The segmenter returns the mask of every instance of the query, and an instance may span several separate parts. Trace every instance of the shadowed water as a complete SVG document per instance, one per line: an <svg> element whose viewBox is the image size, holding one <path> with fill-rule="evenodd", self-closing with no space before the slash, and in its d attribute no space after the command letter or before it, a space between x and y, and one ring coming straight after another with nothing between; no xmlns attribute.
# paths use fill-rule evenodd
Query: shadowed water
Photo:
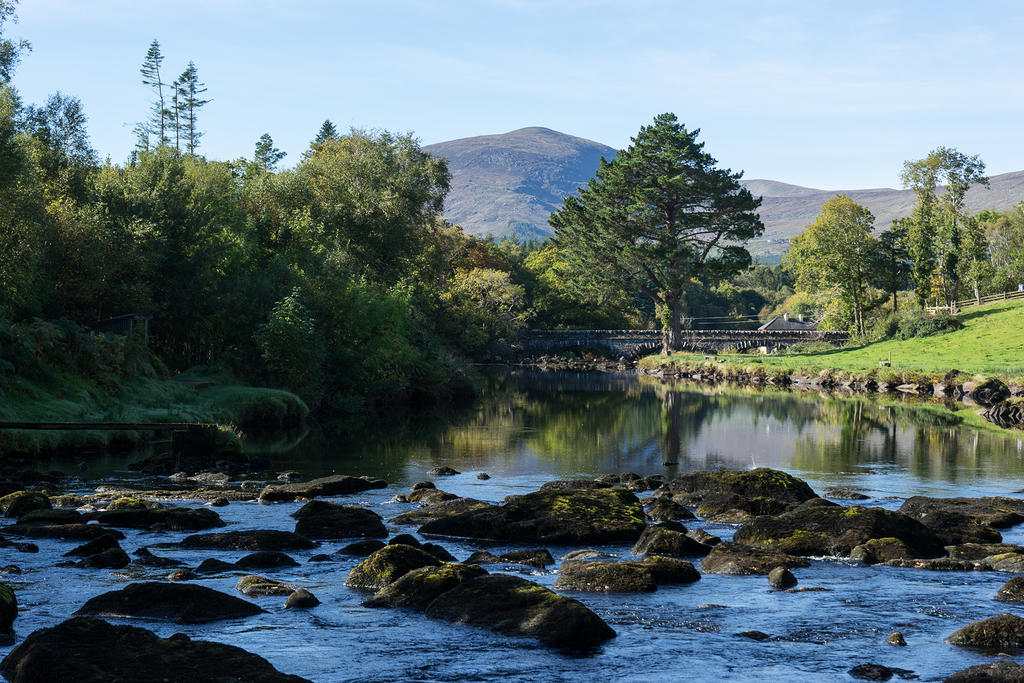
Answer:
<svg viewBox="0 0 1024 683"><path fill-rule="evenodd" d="M291 553L302 566L266 572L275 578L308 587L323 603L312 611L284 610L281 597L254 598L270 613L243 620L184 627L155 622L142 624L165 636L175 632L237 645L268 658L278 669L319 681L493 680L850 680L845 671L858 663L875 662L913 671L926 681L995 657L949 646L943 639L965 623L1006 611L1024 615L1024 610L991 599L1009 575L993 573L943 573L860 566L841 560L815 560L811 568L794 570L802 586L820 586L829 591L789 594L770 591L765 577L705 576L695 584L639 595L571 594L609 621L619 636L589 654L563 654L523 640L430 620L412 611L362 608L366 595L342 585L356 558L307 564L312 554L333 552L346 543L327 542L315 550ZM463 474L435 480L439 488L492 502L536 488L548 480L631 470L643 475L711 468L778 467L806 479L820 494L827 486L857 486L873 499L864 503L896 509L907 495L1011 495L1024 486L1024 450L1017 434L966 427L944 406L881 398L839 398L808 394L707 389L642 382L633 376L524 372L496 374L486 396L466 413L352 437L316 428L296 443L250 445L273 459L278 470L294 469L309 477L335 472L379 476L391 482L389 489L333 499L367 506L389 519L413 506L389 501L438 465L452 466ZM17 563L25 573L2 578L16 588L23 611L16 624L19 640L33 630L63 621L89 597L132 580L162 578L168 570L111 571L52 568L58 557L75 543L40 540L40 554L7 553L0 564ZM263 505L252 502L217 509L231 529L260 528L292 529L298 503ZM124 481L123 458L91 461L81 488ZM125 549L180 539L183 534L126 530ZM207 556L236 561L244 552L159 550L194 567ZM459 559L484 546L497 553L514 547L445 539L441 543ZM550 587L558 574L511 565L488 570L516 572ZM239 574L200 580L205 585L232 593ZM898 649L882 642L895 629L903 632L910 646ZM772 638L760 643L735 635L748 630L764 631ZM1006 542L1024 541L1024 527L1003 532ZM728 539L734 527L707 524L707 530ZM604 549L628 557L628 545ZM574 548L549 548L557 559ZM416 531L390 524L392 533Z"/></svg>

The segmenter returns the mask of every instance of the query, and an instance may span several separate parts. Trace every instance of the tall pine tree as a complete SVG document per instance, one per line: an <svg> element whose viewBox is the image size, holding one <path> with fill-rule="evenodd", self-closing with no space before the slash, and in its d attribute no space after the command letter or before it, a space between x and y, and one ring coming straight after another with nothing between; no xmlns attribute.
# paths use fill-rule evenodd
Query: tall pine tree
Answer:
<svg viewBox="0 0 1024 683"><path fill-rule="evenodd" d="M191 156L195 156L199 141L203 134L198 128L197 121L199 110L212 100L202 98L203 93L207 92L206 85L199 81L197 67L191 60L184 71L176 81L176 91L177 95L176 108L177 120L180 121L181 137L187 153Z"/></svg>
<svg viewBox="0 0 1024 683"><path fill-rule="evenodd" d="M162 80L160 69L164 58L161 52L158 40L154 39L149 48L140 71L143 78L142 82L153 89L155 99L152 104L150 116L147 122L138 126L136 130L139 135L139 146L146 150L154 140L157 146L168 145L170 141L168 133L171 121L171 111L167 108L164 90L166 84Z"/></svg>

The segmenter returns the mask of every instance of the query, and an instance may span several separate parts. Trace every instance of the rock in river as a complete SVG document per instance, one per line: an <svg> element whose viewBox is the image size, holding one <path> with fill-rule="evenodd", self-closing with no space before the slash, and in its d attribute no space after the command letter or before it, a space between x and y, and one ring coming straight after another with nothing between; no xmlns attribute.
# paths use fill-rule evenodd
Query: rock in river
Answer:
<svg viewBox="0 0 1024 683"><path fill-rule="evenodd" d="M722 542L714 547L701 563L702 573L732 575L769 574L772 569L780 566L788 568L810 566L809 562L799 557L775 551L762 549L731 542Z"/></svg>
<svg viewBox="0 0 1024 683"><path fill-rule="evenodd" d="M0 631L4 631L10 628L18 614L18 606L16 596L14 590L9 586L0 582Z"/></svg>
<svg viewBox="0 0 1024 683"><path fill-rule="evenodd" d="M520 496L510 496L503 505L476 510L429 522L420 528L420 533L467 537L495 540L567 544L634 542L639 538L645 527L644 510L634 493L620 489L597 489L593 490L544 490Z"/></svg>
<svg viewBox="0 0 1024 683"><path fill-rule="evenodd" d="M635 556L656 555L675 557L703 557L711 551L711 546L705 545L689 537L686 533L655 525L647 527L630 552Z"/></svg>
<svg viewBox="0 0 1024 683"><path fill-rule="evenodd" d="M1024 577L1014 577L1009 580L999 589L995 595L995 600L1005 602L1024 603Z"/></svg>
<svg viewBox="0 0 1024 683"><path fill-rule="evenodd" d="M108 683L112 681L131 681L135 683L162 683L166 681L210 681L264 683L303 683L306 679L281 673L263 658L234 646L192 639L181 633L164 639L145 629L129 626L114 625L99 619L77 617L55 626L34 631L0 663L0 673L12 683L33 683L45 681L74 681L78 683Z"/></svg>
<svg viewBox="0 0 1024 683"><path fill-rule="evenodd" d="M423 610L435 599L443 593L472 578L487 575L487 571L477 565L465 564L447 564L440 566L427 566L409 571L395 581L380 589L374 596L362 604L368 607L408 607Z"/></svg>
<svg viewBox="0 0 1024 683"><path fill-rule="evenodd" d="M991 650L996 650L1008 648L1017 649L1024 647L1024 619L1018 616L1007 613L968 624L947 638L947 642L954 645Z"/></svg>
<svg viewBox="0 0 1024 683"><path fill-rule="evenodd" d="M442 565L441 561L425 551L408 545L397 544L387 546L371 554L351 571L344 585L360 588L380 589L395 581L408 572L421 567Z"/></svg>
<svg viewBox="0 0 1024 683"><path fill-rule="evenodd" d="M299 499L311 499L323 496L332 496L356 493L372 489L386 488L387 484L384 480L362 477L356 477L345 475L333 475L308 481L269 486L262 490L259 496L260 502L274 502L291 501Z"/></svg>
<svg viewBox="0 0 1024 683"><path fill-rule="evenodd" d="M179 531L197 531L226 526L217 513L207 508L172 507L155 509L147 508L126 508L86 513L83 517L88 520L95 520L106 526L145 529L157 529Z"/></svg>
<svg viewBox="0 0 1024 683"><path fill-rule="evenodd" d="M1024 665L1013 661L1003 660L973 666L955 673L944 679L944 683L1024 683Z"/></svg>
<svg viewBox="0 0 1024 683"><path fill-rule="evenodd" d="M461 514L465 512L495 507L485 502L470 498L455 498L436 502L426 503L420 508L403 513L389 520L392 524L425 524L432 521Z"/></svg>
<svg viewBox="0 0 1024 683"><path fill-rule="evenodd" d="M303 550L315 548L315 544L304 536L291 532L276 530L250 530L207 534L191 535L181 541L181 546L185 548L221 549L240 550Z"/></svg>
<svg viewBox="0 0 1024 683"><path fill-rule="evenodd" d="M735 542L769 548L791 554L809 556L836 555L848 558L853 548L872 539L892 538L899 539L909 548L915 557L936 557L944 554L943 544L931 529L909 516L880 508L857 506L841 506L811 501L777 517L760 517L752 519L739 528L734 535Z"/></svg>
<svg viewBox="0 0 1024 683"><path fill-rule="evenodd" d="M429 617L483 628L509 635L533 637L550 646L562 648L585 648L597 645L615 636L615 632L598 616L578 601L560 595L538 584L511 575L495 574L470 579L443 593L428 605L425 613Z"/></svg>
<svg viewBox="0 0 1024 683"><path fill-rule="evenodd" d="M569 561L563 563L559 571L559 576L553 587L557 590L624 593L651 592L657 590L657 585L650 571L639 564L603 561Z"/></svg>
<svg viewBox="0 0 1024 683"><path fill-rule="evenodd" d="M315 500L308 503L291 515L298 520L295 529L296 533L312 539L381 538L387 536L387 531L380 516L370 510L361 507L341 505L319 500Z"/></svg>
<svg viewBox="0 0 1024 683"><path fill-rule="evenodd" d="M200 585L156 582L130 584L122 589L105 593L90 599L76 612L75 616L134 617L166 620L184 624L200 623L251 616L265 611L258 606L236 597Z"/></svg>

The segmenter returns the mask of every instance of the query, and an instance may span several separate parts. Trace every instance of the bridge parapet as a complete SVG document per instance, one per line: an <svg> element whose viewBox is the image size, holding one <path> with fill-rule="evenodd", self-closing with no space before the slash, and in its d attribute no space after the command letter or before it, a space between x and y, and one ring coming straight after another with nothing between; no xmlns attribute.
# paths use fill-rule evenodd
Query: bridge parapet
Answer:
<svg viewBox="0 0 1024 683"><path fill-rule="evenodd" d="M556 354L568 349L589 347L604 350L616 358L621 357L632 359L659 351L662 345L662 332L658 330L624 330L528 330L521 333L513 346L521 357ZM683 350L717 353L727 349L745 350L764 346L771 350L781 349L800 342L823 341L834 343L845 342L850 337L846 332L795 330L683 330L681 336Z"/></svg>

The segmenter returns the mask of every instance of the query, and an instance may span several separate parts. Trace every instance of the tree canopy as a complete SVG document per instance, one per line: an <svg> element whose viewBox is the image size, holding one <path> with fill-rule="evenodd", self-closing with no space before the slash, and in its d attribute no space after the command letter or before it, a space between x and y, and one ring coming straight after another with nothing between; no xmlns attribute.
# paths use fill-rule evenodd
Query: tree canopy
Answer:
<svg viewBox="0 0 1024 683"><path fill-rule="evenodd" d="M656 116L652 125L642 127L630 146L610 161L603 159L593 179L575 196L570 196L550 219L558 243L570 258L597 277L613 280L640 290L654 302L665 331L663 351L679 349L684 293L691 279L698 276L713 280L726 277L750 265L750 257L743 244L764 231L756 210L760 204L739 182L743 174L720 168L698 140L699 130L689 131L671 112Z"/></svg>

